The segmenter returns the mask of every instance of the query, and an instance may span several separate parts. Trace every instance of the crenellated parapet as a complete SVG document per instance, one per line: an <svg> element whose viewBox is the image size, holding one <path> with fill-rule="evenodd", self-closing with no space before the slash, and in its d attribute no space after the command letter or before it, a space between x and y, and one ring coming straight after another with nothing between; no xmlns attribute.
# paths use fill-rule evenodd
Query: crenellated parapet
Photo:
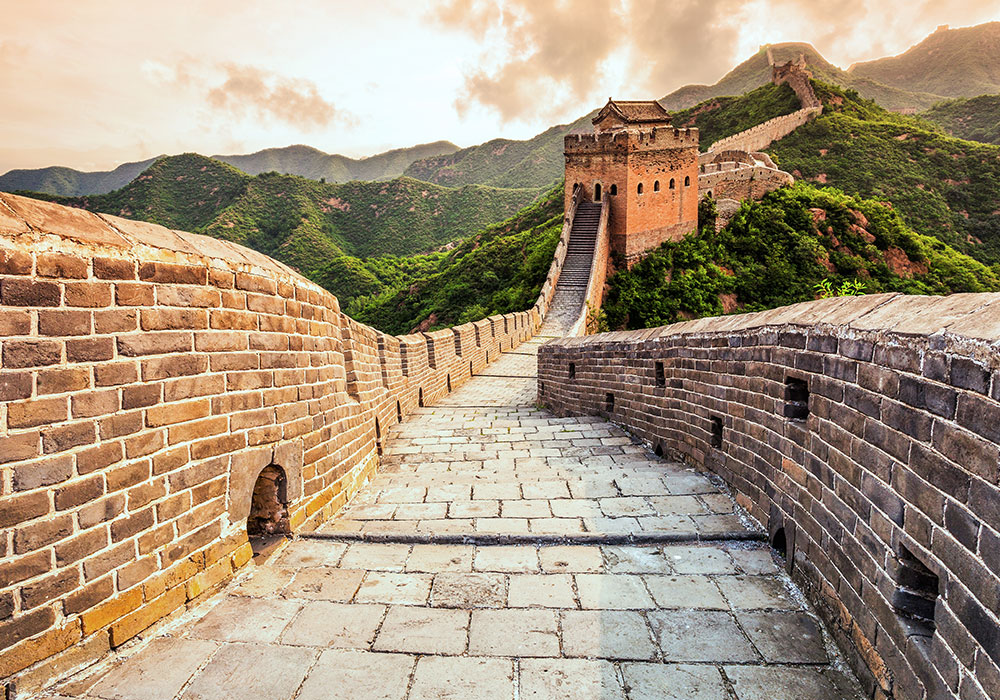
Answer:
<svg viewBox="0 0 1000 700"><path fill-rule="evenodd" d="M680 149L698 147L698 128L675 128L667 126L647 129L634 129L604 132L567 134L564 138L564 150L567 155L594 153L615 152L625 153L639 151L651 151L675 148Z"/></svg>

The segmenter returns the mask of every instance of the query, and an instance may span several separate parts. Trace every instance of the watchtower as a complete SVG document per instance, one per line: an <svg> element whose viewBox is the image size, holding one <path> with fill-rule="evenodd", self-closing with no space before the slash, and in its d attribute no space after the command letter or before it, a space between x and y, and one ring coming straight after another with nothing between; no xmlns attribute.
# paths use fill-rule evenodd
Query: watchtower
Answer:
<svg viewBox="0 0 1000 700"><path fill-rule="evenodd" d="M581 184L584 200L599 202L607 198L610 206L609 223L612 250L622 255L629 266L639 260L643 254L668 240L677 240L697 228L698 200L698 129L677 129L670 126L670 114L656 101L615 101L610 99L593 120L594 133L567 135L564 142L566 187L564 200L569 207L574 185Z"/></svg>

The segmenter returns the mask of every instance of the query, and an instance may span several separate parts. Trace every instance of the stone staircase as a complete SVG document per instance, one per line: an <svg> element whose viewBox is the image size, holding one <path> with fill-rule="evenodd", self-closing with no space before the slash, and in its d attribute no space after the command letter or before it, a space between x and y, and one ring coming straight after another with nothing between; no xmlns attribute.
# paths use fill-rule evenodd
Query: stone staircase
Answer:
<svg viewBox="0 0 1000 700"><path fill-rule="evenodd" d="M578 319L586 296L601 214L601 207L600 203L582 202L577 207L564 264L557 283L554 295L544 322L538 333L538 337L563 337Z"/></svg>
<svg viewBox="0 0 1000 700"><path fill-rule="evenodd" d="M562 287L580 287L584 288L588 285L595 244L597 238L601 207L600 203L582 202L578 206L574 220L564 265L557 284L557 290Z"/></svg>

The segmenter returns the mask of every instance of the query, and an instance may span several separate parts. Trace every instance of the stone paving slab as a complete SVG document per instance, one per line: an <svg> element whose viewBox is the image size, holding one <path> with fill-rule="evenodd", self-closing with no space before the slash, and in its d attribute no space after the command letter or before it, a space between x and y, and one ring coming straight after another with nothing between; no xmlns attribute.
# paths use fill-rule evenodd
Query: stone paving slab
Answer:
<svg viewBox="0 0 1000 700"><path fill-rule="evenodd" d="M387 433L382 469L345 510L316 536L293 539L268 562L252 567L224 592L177 622L125 646L113 663L87 670L56 688L54 696L82 700L213 698L267 698L277 700L660 700L674 698L709 700L861 700L856 681L845 673L827 634L752 526L742 519L727 495L705 473L656 457L614 425L595 417L557 418L534 406L534 368L538 339L501 358L437 405L422 409Z"/></svg>

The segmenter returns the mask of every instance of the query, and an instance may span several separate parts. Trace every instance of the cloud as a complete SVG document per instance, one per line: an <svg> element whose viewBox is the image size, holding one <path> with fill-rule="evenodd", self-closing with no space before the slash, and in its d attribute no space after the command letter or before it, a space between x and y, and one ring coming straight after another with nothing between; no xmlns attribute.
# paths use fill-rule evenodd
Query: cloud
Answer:
<svg viewBox="0 0 1000 700"><path fill-rule="evenodd" d="M224 63L225 79L223 83L209 90L207 97L208 104L213 108L239 118L251 116L266 120L275 120L303 129L318 129L336 122L345 125L351 125L355 120L351 114L339 109L320 95L316 84L308 80L280 76L251 66Z"/></svg>
<svg viewBox="0 0 1000 700"><path fill-rule="evenodd" d="M625 20L614 3L603 0L579 0L572 2L557 0L522 0L504 4L479 0L452 0L437 12L436 19L446 27L466 31L485 41L497 36L502 37L505 58L499 65L476 69L467 75L463 94L458 103L461 112L471 100L496 110L505 119L542 117L561 112L558 92L589 96L596 90L595 78L604 62L620 44Z"/></svg>
<svg viewBox="0 0 1000 700"><path fill-rule="evenodd" d="M606 94L659 97L686 83L713 83L762 44L791 41L811 43L831 61L845 68L849 63L897 52L922 39L942 22L971 24L996 17L996 0L913 0L904 13L896 3L877 0L577 0L451 0L432 15L440 26L472 36L484 47L478 63L464 73L464 89L458 106L461 113L478 104L495 111L505 120L531 120L594 107Z"/></svg>

